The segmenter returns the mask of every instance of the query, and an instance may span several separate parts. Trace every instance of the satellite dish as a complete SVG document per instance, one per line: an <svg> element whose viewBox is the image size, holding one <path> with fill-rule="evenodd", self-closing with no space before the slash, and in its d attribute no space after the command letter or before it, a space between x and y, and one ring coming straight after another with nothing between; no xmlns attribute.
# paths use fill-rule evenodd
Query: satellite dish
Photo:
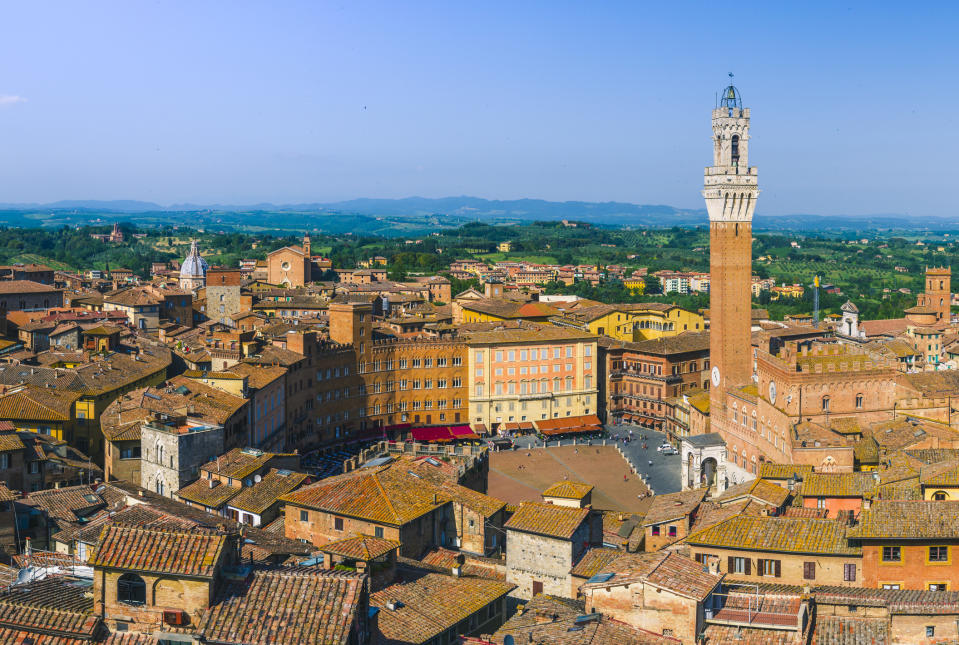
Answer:
<svg viewBox="0 0 959 645"><path fill-rule="evenodd" d="M261 475L257 474L256 476L255 474L254 481L255 483L259 483L263 480L262 479Z"/></svg>

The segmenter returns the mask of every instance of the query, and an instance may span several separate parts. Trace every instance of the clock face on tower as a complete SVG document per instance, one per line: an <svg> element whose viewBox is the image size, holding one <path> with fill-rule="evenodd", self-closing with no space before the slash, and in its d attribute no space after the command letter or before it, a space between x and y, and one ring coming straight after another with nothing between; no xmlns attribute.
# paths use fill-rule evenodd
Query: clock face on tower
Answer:
<svg viewBox="0 0 959 645"><path fill-rule="evenodd" d="M776 385L774 381L770 381L768 391L769 396L769 400L771 404L775 405L777 393L777 389Z"/></svg>
<svg viewBox="0 0 959 645"><path fill-rule="evenodd" d="M711 380L714 387L719 387L720 381L720 371L718 366L713 366L711 372Z"/></svg>

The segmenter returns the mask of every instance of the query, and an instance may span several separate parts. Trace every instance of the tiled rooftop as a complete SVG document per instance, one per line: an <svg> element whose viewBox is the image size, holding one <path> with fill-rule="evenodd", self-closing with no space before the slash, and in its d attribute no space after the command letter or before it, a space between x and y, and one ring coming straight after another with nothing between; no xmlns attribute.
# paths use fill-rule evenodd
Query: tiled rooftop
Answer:
<svg viewBox="0 0 959 645"><path fill-rule="evenodd" d="M601 548L590 548L580 559L570 572L574 576L584 578L589 578L597 574L607 570L608 565L622 556L622 550L603 547Z"/></svg>
<svg viewBox="0 0 959 645"><path fill-rule="evenodd" d="M402 545L397 541L363 535L355 535L328 543L319 548L324 552L356 560L369 561L396 550Z"/></svg>
<svg viewBox="0 0 959 645"><path fill-rule="evenodd" d="M542 492L542 497L551 497L581 500L592 491L594 487L590 484L582 482L568 481L563 481L553 484Z"/></svg>
<svg viewBox="0 0 959 645"><path fill-rule="evenodd" d="M561 539L570 539L576 530L587 518L589 514L589 509L584 509L531 502L523 502L505 525L505 529L538 534Z"/></svg>
<svg viewBox="0 0 959 645"><path fill-rule="evenodd" d="M586 614L583 603L543 594L536 596L526 604L523 612L514 614L493 636L492 643L502 645L508 635L515 644L531 643L540 645L681 645L679 640L633 627L600 614L593 615L591 620L577 624L577 620Z"/></svg>
<svg viewBox="0 0 959 645"><path fill-rule="evenodd" d="M725 504L744 498L751 498L757 501L776 507L782 506L789 496L789 492L783 487L763 479L756 479L729 488L713 501Z"/></svg>
<svg viewBox="0 0 959 645"><path fill-rule="evenodd" d="M724 576L705 572L702 565L682 555L664 551L630 554L622 554L604 566L596 573L613 573L612 578L598 582L586 582L583 586L583 590L595 587L601 588L633 582L641 581L685 597L700 601L704 600L722 580Z"/></svg>
<svg viewBox="0 0 959 645"><path fill-rule="evenodd" d="M0 592L0 644L21 645L32 642L38 645L55 645L87 642L100 632L100 619L93 614L93 600L88 594L90 586L81 579L57 576L16 586Z"/></svg>
<svg viewBox="0 0 959 645"><path fill-rule="evenodd" d="M845 527L842 523L829 519L788 518L756 516L738 516L692 534L685 539L689 544L709 547L832 555L860 555L860 549L848 544L845 533Z"/></svg>
<svg viewBox="0 0 959 645"><path fill-rule="evenodd" d="M224 550L228 536L221 533L204 530L182 531L149 529L121 526L106 526L103 531L94 553L90 558L90 566L140 571L164 574L211 578Z"/></svg>
<svg viewBox="0 0 959 645"><path fill-rule="evenodd" d="M176 491L175 495L180 500L197 504L212 509L220 509L233 498L239 495L243 489L231 486L214 479L201 478Z"/></svg>
<svg viewBox="0 0 959 645"><path fill-rule="evenodd" d="M875 489L877 482L873 474L868 472L853 472L851 473L810 473L803 480L800 493L803 497L861 497L871 492Z"/></svg>
<svg viewBox="0 0 959 645"><path fill-rule="evenodd" d="M379 608L378 623L385 644L400 643L423 643L457 625L463 620L510 592L516 586L503 581L482 578L449 576L436 573L420 573L402 583L395 583L371 595L370 605ZM400 602L395 610L387 609L387 602Z"/></svg>
<svg viewBox="0 0 959 645"><path fill-rule="evenodd" d="M849 530L850 537L861 539L880 538L899 538L903 539L930 538L955 539L959 537L959 501L892 501L880 500L871 504L870 508L861 512L858 525Z"/></svg>
<svg viewBox="0 0 959 645"><path fill-rule="evenodd" d="M812 641L809 645L886 645L890 643L889 622L886 618L875 618L840 616L816 615Z"/></svg>
<svg viewBox="0 0 959 645"><path fill-rule="evenodd" d="M643 522L644 526L650 526L679 519L692 514L701 503L707 494L707 489L695 489L668 494L655 496Z"/></svg>
<svg viewBox="0 0 959 645"><path fill-rule="evenodd" d="M421 516L446 503L447 499L441 499L432 486L424 486L422 481L403 471L386 466L360 469L353 472L328 478L283 496L279 498L288 504L400 526Z"/></svg>
<svg viewBox="0 0 959 645"><path fill-rule="evenodd" d="M226 584L200 622L197 631L209 642L233 645L270 645L277 643L312 645L345 645L351 642L352 628L360 613L366 611L363 601L364 577L311 568L303 569L256 570L243 582Z"/></svg>
<svg viewBox="0 0 959 645"><path fill-rule="evenodd" d="M229 500L229 506L252 513L261 514L279 501L279 497L294 490L310 478L308 474L286 470L270 469L259 482L254 483L253 486L244 487L239 494Z"/></svg>

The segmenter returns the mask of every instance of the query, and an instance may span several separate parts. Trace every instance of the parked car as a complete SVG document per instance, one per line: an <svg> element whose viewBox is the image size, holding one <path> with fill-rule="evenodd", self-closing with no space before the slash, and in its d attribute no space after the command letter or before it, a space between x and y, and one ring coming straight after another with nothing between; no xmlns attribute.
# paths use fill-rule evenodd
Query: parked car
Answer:
<svg viewBox="0 0 959 645"><path fill-rule="evenodd" d="M663 455L675 455L680 453L676 450L676 449L671 446L663 449L662 452Z"/></svg>
<svg viewBox="0 0 959 645"><path fill-rule="evenodd" d="M660 445L657 449L658 451L663 452L667 450L673 450L673 446L668 442L664 442L664 443Z"/></svg>

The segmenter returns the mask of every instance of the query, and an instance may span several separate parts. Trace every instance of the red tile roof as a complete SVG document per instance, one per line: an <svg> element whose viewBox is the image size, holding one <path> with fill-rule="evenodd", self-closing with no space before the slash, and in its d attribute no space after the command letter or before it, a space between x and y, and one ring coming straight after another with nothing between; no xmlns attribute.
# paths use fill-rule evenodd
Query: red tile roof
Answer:
<svg viewBox="0 0 959 645"><path fill-rule="evenodd" d="M212 578L225 549L228 536L222 533L207 531L180 531L145 529L122 526L106 526L103 531L94 553L90 559L90 566L207 578Z"/></svg>
<svg viewBox="0 0 959 645"><path fill-rule="evenodd" d="M292 568L283 570L256 570L245 582L226 585L211 608L201 620L197 632L203 635L205 642L232 645L270 645L277 643L304 645L339 645L351 642L352 628L360 612L366 612L363 602L364 577L325 570Z"/></svg>

